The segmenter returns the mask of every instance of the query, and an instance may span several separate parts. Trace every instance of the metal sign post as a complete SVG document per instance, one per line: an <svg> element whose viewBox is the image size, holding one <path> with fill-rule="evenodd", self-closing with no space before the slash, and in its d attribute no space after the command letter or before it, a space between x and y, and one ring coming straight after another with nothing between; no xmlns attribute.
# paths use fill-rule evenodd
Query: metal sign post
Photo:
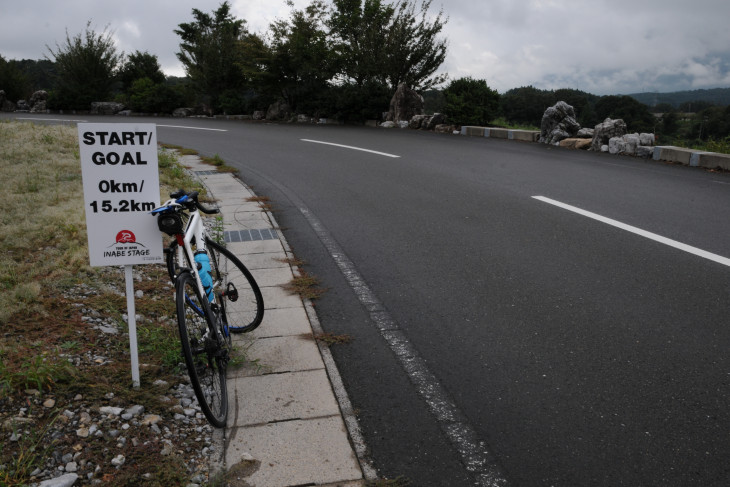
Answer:
<svg viewBox="0 0 730 487"><path fill-rule="evenodd" d="M140 384L138 359L133 279L133 265L163 263L162 239L154 218L148 213L159 205L159 182L156 129L155 124L79 123L78 129L90 263L91 266L124 266L127 298L127 310L133 385L138 388Z"/></svg>

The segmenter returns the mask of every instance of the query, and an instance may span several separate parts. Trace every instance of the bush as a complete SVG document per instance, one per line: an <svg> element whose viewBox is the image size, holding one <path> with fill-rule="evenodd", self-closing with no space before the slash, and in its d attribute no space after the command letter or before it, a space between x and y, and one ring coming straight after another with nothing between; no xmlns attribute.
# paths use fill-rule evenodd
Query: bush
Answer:
<svg viewBox="0 0 730 487"><path fill-rule="evenodd" d="M499 115L499 94L488 87L486 80L477 80L470 77L465 77L451 82L444 91L446 115L455 123L461 125L471 125L484 126Z"/></svg>
<svg viewBox="0 0 730 487"><path fill-rule="evenodd" d="M184 97L180 90L162 83L154 83L150 78L142 78L133 82L128 94L128 104L133 111L148 113L172 113L175 109L184 105Z"/></svg>

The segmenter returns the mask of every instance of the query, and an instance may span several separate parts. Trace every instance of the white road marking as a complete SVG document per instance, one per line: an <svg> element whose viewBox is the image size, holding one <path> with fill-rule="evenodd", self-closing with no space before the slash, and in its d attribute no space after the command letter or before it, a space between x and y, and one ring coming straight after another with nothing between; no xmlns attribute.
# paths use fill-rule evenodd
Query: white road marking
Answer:
<svg viewBox="0 0 730 487"><path fill-rule="evenodd" d="M641 229L573 206L541 196L533 196L533 198L538 200L564 209L601 222L669 246L724 265L730 267L730 259L662 236Z"/></svg>
<svg viewBox="0 0 730 487"><path fill-rule="evenodd" d="M16 117L16 120L23 120L44 121L67 122L80 122L84 123L88 120L66 119L45 118L25 117Z"/></svg>
<svg viewBox="0 0 730 487"><path fill-rule="evenodd" d="M344 148L381 155L386 157L395 158L400 158L401 156L391 154L357 147L344 145L328 142L306 139L300 139L301 141L320 144L334 146Z"/></svg>
<svg viewBox="0 0 730 487"><path fill-rule="evenodd" d="M177 128L185 129L198 130L215 131L222 132L226 132L229 130L221 129L208 128L200 127L185 126L169 125L157 124L158 127Z"/></svg>

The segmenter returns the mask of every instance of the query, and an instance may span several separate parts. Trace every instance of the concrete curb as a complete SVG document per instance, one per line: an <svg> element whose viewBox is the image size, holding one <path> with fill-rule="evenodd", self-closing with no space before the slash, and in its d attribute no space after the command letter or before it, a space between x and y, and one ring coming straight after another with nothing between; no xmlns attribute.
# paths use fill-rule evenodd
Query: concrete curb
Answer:
<svg viewBox="0 0 730 487"><path fill-rule="evenodd" d="M287 259L293 255L273 216L259 207L258 203L245 201L255 193L231 173L218 173L213 167L203 164L197 156L182 156L180 161L217 201L224 219L224 229L228 234L276 236L268 239L229 242L228 247L252 272L264 294L265 314L263 324L251 334L233 336L235 349L243 349L252 364L228 372L229 410L228 426L214 432L215 454L210 459L211 479L227 471L228 486L283 487L293 485L309 485L355 487L377 478L376 472L367 458L364 440L335 363L327 346L305 336L323 332L311 303L287 294L281 287L295 276Z"/></svg>

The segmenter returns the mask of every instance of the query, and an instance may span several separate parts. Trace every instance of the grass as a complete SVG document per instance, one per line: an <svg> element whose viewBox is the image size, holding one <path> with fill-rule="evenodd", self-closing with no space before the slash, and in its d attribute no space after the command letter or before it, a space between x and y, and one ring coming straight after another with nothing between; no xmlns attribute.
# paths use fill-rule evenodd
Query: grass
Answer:
<svg viewBox="0 0 730 487"><path fill-rule="evenodd" d="M12 122L0 124L0 170L6 190L0 215L0 393L0 423L18 412L10 404L24 403L35 422L16 442L0 441L0 485L28 485L30 472L45 463L56 427L53 422L58 415L41 407L28 398L29 390L38 390L41 397L49 394L56 399L56 411L65 409L79 393L89 403L109 404L109 392L114 394L114 401L143 405L149 411L160 411L171 416L170 406L160 401L168 388L153 385L158 378L172 384L179 381L181 360L172 289L164 265L135 266L135 291L142 291L142 297L135 298L142 388L132 388L126 327L122 317L126 310L123 269L119 267L89 267L81 172L76 127L60 125L40 125ZM136 485L142 472L153 473L148 485L185 485L189 482L184 460L176 455L160 456L159 438L150 437L124 452L128 462L123 467L104 472L102 480L107 485ZM204 196L203 188L188 176L177 157L190 151L160 150L159 160L162 201L166 200L170 192L179 188L198 191ZM102 333L83 319L88 317L82 307L103 317L105 326L119 329L118 335ZM100 438L91 449L99 455L98 464L109 465L103 454L105 438ZM247 359L236 356L233 363L241 363Z"/></svg>
<svg viewBox="0 0 730 487"><path fill-rule="evenodd" d="M254 196L246 198L246 202L254 202L258 203L260 208L265 211L273 212L273 206L269 197L265 196L260 196L256 195L258 196Z"/></svg>
<svg viewBox="0 0 730 487"><path fill-rule="evenodd" d="M326 332L315 334L307 334L303 335L304 338L314 340L318 342L323 343L329 347L336 345L343 344L347 344L351 343L353 339L350 335L344 334L339 335Z"/></svg>
<svg viewBox="0 0 730 487"><path fill-rule="evenodd" d="M288 283L282 286L284 290L292 294L298 295L304 299L315 300L321 297L327 290L319 287L319 280L305 271L300 271L299 275L295 277Z"/></svg>

